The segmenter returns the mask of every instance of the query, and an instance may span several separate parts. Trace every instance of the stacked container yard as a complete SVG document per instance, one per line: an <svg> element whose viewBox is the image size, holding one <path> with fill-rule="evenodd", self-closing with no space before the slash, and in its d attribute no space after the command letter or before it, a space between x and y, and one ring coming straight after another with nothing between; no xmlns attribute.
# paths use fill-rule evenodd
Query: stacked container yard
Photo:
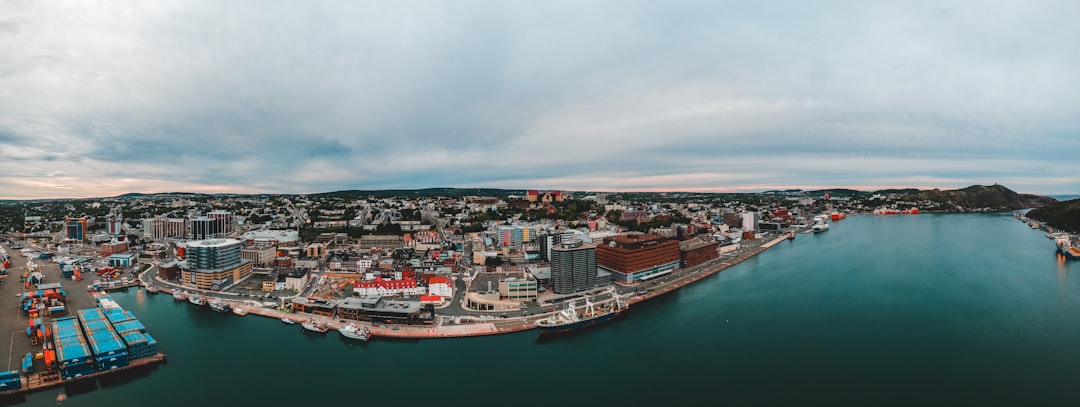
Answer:
<svg viewBox="0 0 1080 407"><path fill-rule="evenodd" d="M106 317L114 326L119 323L126 321L135 320L134 316L131 312L118 308L113 308L111 309L106 309L103 311Z"/></svg>
<svg viewBox="0 0 1080 407"><path fill-rule="evenodd" d="M116 303L109 295L105 295L97 298L97 303L100 308L104 310L120 309L121 308L118 303Z"/></svg>
<svg viewBox="0 0 1080 407"><path fill-rule="evenodd" d="M61 378L66 380L92 373L94 369L91 353L77 319L71 316L53 319L52 324L57 363L60 369Z"/></svg>
<svg viewBox="0 0 1080 407"><path fill-rule="evenodd" d="M58 282L57 283L43 284L38 286L38 290L33 291L29 291L23 294L21 300L21 309L28 315L33 318L49 315L55 316L65 312L66 297L66 293Z"/></svg>
<svg viewBox="0 0 1080 407"><path fill-rule="evenodd" d="M0 372L0 392L21 389L21 379L18 371L4 371Z"/></svg>
<svg viewBox="0 0 1080 407"><path fill-rule="evenodd" d="M129 360L135 360L146 357L152 356L158 353L156 340L146 332L145 326L130 313L122 310L112 309L104 311L115 331L121 336L128 348L128 356Z"/></svg>
<svg viewBox="0 0 1080 407"><path fill-rule="evenodd" d="M100 308L90 308L76 311L89 341L96 363L97 370L104 371L127 366L129 361L126 345L116 333Z"/></svg>
<svg viewBox="0 0 1080 407"><path fill-rule="evenodd" d="M26 330L27 335L30 339L32 345L43 344L46 338L48 329L43 326L42 318L31 318L29 321L29 325Z"/></svg>

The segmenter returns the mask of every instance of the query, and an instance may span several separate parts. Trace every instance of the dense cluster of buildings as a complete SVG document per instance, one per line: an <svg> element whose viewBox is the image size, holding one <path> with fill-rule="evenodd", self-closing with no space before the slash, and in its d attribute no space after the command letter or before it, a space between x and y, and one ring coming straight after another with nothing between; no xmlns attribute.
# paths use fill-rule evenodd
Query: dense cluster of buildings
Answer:
<svg viewBox="0 0 1080 407"><path fill-rule="evenodd" d="M162 265L159 275L188 287L209 290L226 290L244 283L267 293L298 292L327 301L298 300L291 306L360 319L407 309L402 320L423 321L420 308L401 304L442 305L455 296L454 273L470 281L461 303L469 309L502 311L522 308L522 304L581 294L613 284L631 286L712 261L738 248L741 241L760 237L808 217L800 202L759 204L729 203L719 204L611 199L605 194L576 197L562 191L529 190L516 197L317 197L306 196L214 198L207 202L182 197L163 203L141 198L118 208L104 220L104 239L87 231L94 220L75 216L64 221L66 243L95 243L104 257L129 252L135 245L124 237L138 235L144 253L175 260ZM303 239L301 230L341 226L349 231L331 230ZM126 211L151 215L127 222L118 214ZM552 215L570 204L582 213L568 215Z"/></svg>

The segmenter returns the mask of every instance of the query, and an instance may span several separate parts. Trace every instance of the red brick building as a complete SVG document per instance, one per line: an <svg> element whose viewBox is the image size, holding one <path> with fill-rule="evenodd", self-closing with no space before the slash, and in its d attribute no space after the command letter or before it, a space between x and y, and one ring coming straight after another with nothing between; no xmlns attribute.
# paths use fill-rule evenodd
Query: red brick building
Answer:
<svg viewBox="0 0 1080 407"><path fill-rule="evenodd" d="M125 253L129 251L129 246L128 242L124 241L125 242L110 242L102 244L100 247L101 257L107 257L116 254Z"/></svg>
<svg viewBox="0 0 1080 407"><path fill-rule="evenodd" d="M680 264L682 268L687 268L696 266L715 259L719 258L718 246L719 242L708 242L698 239L690 239L680 243Z"/></svg>
<svg viewBox="0 0 1080 407"><path fill-rule="evenodd" d="M596 248L597 266L612 273L613 280L618 283L629 284L670 273L679 268L680 260L680 250L678 241L650 234L632 233L605 238Z"/></svg>

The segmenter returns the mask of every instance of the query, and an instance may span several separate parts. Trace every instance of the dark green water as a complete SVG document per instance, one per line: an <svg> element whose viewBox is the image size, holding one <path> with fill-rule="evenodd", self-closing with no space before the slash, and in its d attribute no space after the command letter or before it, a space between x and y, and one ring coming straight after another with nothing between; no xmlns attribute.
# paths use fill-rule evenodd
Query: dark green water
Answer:
<svg viewBox="0 0 1080 407"><path fill-rule="evenodd" d="M1076 405L1080 400L1080 273L1080 263L1058 263L1050 240L1008 215L922 215L877 217L859 216L835 222L828 233L800 236L746 262L668 296L632 307L629 317L604 327L551 341L538 342L536 332L489 337L405 342L380 339L365 345L348 345L334 333L313 337L273 319L224 315L139 291L113 294L119 303L139 317L169 355L168 363L142 375L115 379L90 388L70 389L65 406L272 406L320 404L363 405L652 405ZM56 390L29 396L27 405L54 405Z"/></svg>

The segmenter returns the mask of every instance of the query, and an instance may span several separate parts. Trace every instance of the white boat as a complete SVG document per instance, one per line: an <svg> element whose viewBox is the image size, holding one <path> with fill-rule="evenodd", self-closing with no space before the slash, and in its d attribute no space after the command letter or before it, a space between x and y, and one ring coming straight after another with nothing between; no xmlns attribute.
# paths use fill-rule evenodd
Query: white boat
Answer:
<svg viewBox="0 0 1080 407"><path fill-rule="evenodd" d="M282 317L281 320L283 322L290 325L295 324L295 321L292 320L287 317Z"/></svg>
<svg viewBox="0 0 1080 407"><path fill-rule="evenodd" d="M244 316L248 314L247 310L243 308L232 308L232 311L235 315L240 316Z"/></svg>
<svg viewBox="0 0 1080 407"><path fill-rule="evenodd" d="M192 294L188 299L189 303L199 306L205 305L207 303L206 302L205 298L198 294Z"/></svg>
<svg viewBox="0 0 1080 407"><path fill-rule="evenodd" d="M812 231L816 233L826 231L829 229L829 225L826 221L826 218L823 216L814 216L814 222L812 226Z"/></svg>
<svg viewBox="0 0 1080 407"><path fill-rule="evenodd" d="M324 323L310 319L301 324L303 329L307 331L318 333L324 333L328 331L329 327Z"/></svg>
<svg viewBox="0 0 1080 407"><path fill-rule="evenodd" d="M213 297L208 301L208 305L209 305L211 309L217 312L225 312L230 310L229 304L225 301L217 297Z"/></svg>
<svg viewBox="0 0 1080 407"><path fill-rule="evenodd" d="M370 330L367 327L359 328L352 323L350 323L345 326L338 329L339 333L343 336L347 338L365 341L369 340L371 336Z"/></svg>

